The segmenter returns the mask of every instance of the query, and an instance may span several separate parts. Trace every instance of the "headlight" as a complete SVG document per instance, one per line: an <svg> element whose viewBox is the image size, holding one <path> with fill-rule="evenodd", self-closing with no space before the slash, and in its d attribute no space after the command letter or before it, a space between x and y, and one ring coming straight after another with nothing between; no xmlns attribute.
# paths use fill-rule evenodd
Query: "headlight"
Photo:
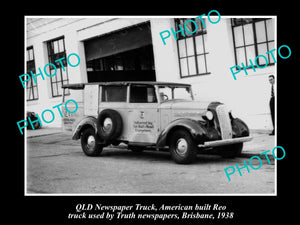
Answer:
<svg viewBox="0 0 300 225"><path fill-rule="evenodd" d="M205 115L206 119L210 120L214 119L212 118L214 117L212 112L210 111L206 111Z"/></svg>

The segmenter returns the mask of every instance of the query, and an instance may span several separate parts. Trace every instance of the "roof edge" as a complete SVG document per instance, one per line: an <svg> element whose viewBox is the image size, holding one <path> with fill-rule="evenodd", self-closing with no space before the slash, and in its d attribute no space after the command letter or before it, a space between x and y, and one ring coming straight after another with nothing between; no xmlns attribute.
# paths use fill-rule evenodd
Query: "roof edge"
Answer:
<svg viewBox="0 0 300 225"><path fill-rule="evenodd" d="M86 83L82 83L66 84L62 86L62 88L77 89L83 89L85 85L123 85L136 84L155 85L171 86L175 86L188 87L192 85L188 84L182 83L164 82L148 81L115 81L113 82L100 82Z"/></svg>

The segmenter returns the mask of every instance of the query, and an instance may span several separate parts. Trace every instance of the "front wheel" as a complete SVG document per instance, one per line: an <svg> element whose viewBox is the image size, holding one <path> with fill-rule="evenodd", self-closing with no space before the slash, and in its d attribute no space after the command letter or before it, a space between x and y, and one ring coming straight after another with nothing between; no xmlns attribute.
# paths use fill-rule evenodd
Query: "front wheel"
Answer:
<svg viewBox="0 0 300 225"><path fill-rule="evenodd" d="M181 129L180 130L176 130L172 135L170 141L170 152L173 159L176 163L183 164L188 164L194 161L196 157L197 153L197 147L188 131Z"/></svg>
<svg viewBox="0 0 300 225"><path fill-rule="evenodd" d="M83 152L88 156L96 156L100 155L103 149L103 145L102 147L97 141L97 138L94 129L90 128L86 128L82 133L81 140L81 144Z"/></svg>

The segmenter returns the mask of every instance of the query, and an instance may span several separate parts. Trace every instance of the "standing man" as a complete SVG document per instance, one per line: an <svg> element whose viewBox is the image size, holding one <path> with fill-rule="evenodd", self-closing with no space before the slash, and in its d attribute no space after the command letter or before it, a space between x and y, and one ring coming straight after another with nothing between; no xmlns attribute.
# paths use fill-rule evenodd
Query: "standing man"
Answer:
<svg viewBox="0 0 300 225"><path fill-rule="evenodd" d="M271 85L271 96L269 104L270 106L271 115L273 127L273 131L269 134L271 135L274 135L275 133L275 121L274 123L275 119L275 97L274 90L275 76L270 74L268 78Z"/></svg>

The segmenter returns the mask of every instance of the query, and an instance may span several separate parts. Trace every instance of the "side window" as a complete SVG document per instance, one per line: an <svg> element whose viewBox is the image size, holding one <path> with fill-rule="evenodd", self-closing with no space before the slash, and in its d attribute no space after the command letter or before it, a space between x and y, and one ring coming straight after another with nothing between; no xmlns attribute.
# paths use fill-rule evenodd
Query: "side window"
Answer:
<svg viewBox="0 0 300 225"><path fill-rule="evenodd" d="M102 86L102 102L126 102L127 90L127 86L122 85L113 85L111 86Z"/></svg>
<svg viewBox="0 0 300 225"><path fill-rule="evenodd" d="M154 86L148 85L133 85L131 86L130 87L130 102L133 103L156 103L157 101L155 90Z"/></svg>

